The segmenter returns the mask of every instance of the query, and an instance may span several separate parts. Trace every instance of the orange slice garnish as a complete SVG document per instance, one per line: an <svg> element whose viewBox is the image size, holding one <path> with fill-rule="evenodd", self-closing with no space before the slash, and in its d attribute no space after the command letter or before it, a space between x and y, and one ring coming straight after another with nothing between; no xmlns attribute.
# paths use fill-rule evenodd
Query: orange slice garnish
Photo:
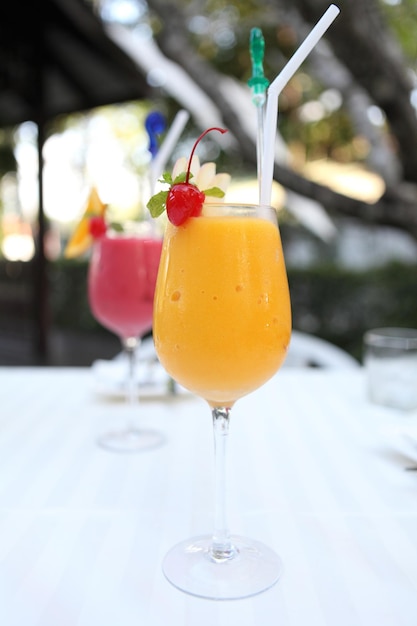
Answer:
<svg viewBox="0 0 417 626"><path fill-rule="evenodd" d="M99 216L104 217L106 206L101 200L95 187L93 187L89 195L86 208L84 212L83 216L69 240L64 251L64 256L67 258L74 258L82 255L90 248L93 242L93 238L90 232L89 225L89 218L93 216Z"/></svg>

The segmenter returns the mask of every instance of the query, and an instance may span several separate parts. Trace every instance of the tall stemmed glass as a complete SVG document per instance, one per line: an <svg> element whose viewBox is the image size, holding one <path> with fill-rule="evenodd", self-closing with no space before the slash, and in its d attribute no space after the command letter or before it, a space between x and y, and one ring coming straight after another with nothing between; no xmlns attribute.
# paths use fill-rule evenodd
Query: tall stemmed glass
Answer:
<svg viewBox="0 0 417 626"><path fill-rule="evenodd" d="M156 446L161 442L161 434L155 431L138 428L135 424L136 420L138 393L135 371L135 359L142 336L151 330L154 292L162 245L162 239L153 232L151 225L147 222L126 225L123 232L116 232L110 229L95 242L90 262L88 276L88 296L91 311L95 318L105 327L116 334L120 339L128 361L128 373L126 379L126 394L130 409L130 422L118 430L107 432L100 436L98 442L104 448L120 452L132 452Z"/></svg>
<svg viewBox="0 0 417 626"><path fill-rule="evenodd" d="M254 595L272 586L281 575L281 561L275 552L260 542L231 535L227 527L225 490L226 448L231 410L236 400L256 389L273 376L284 360L291 333L290 301L285 267L275 210L270 207L218 204L205 205L201 216L190 218L178 228L168 223L165 237L156 289L154 312L154 342L160 361L175 380L207 401L211 409L214 430L215 454L215 518L213 535L185 540L171 549L164 559L163 568L166 577L176 587L193 595L215 599L233 599Z"/></svg>

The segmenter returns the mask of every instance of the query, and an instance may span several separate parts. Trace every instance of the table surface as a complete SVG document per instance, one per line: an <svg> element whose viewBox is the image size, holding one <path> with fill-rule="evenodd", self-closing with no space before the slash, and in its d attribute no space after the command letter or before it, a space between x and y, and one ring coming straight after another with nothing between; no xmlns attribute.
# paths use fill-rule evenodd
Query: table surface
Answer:
<svg viewBox="0 0 417 626"><path fill-rule="evenodd" d="M100 449L95 436L110 422L127 420L127 410L120 400L97 394L91 368L0 368L0 624L7 626L235 626L417 626L417 472L404 470L417 461L417 447L412 438L417 416L374 406L367 401L364 370L332 370L284 369L264 387L237 403L233 411L230 437L228 518L232 532L258 539L276 549L285 564L283 578L267 592L245 600L220 602L198 599L178 591L167 582L161 570L162 557L171 546L185 538L210 532L213 521L213 446L210 414L204 402L183 393L176 398L149 398L140 404L140 422L165 433L163 446L137 454L117 454Z"/></svg>

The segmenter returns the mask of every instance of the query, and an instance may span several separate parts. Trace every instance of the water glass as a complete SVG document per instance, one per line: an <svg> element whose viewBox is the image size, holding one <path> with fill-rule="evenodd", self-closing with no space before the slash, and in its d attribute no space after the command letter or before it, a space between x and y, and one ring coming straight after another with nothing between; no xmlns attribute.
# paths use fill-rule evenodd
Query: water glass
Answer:
<svg viewBox="0 0 417 626"><path fill-rule="evenodd" d="M390 327L392 328L380 328L367 331L364 336L364 364L367 372L368 394L371 401L377 404L405 411L417 409L417 329Z"/></svg>

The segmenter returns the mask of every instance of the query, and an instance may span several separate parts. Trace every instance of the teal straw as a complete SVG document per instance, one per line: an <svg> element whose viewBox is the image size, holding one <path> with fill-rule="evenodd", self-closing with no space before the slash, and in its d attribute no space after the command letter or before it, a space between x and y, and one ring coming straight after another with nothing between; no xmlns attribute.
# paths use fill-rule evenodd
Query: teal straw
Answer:
<svg viewBox="0 0 417 626"><path fill-rule="evenodd" d="M264 75L263 63L265 46L263 35L261 29L252 27L250 35L250 52L252 64L252 77L247 81L252 90L252 100L257 109L257 170L259 190L259 194L261 194L262 180L262 160L264 148L264 115L266 99L266 93L269 83L268 79Z"/></svg>

